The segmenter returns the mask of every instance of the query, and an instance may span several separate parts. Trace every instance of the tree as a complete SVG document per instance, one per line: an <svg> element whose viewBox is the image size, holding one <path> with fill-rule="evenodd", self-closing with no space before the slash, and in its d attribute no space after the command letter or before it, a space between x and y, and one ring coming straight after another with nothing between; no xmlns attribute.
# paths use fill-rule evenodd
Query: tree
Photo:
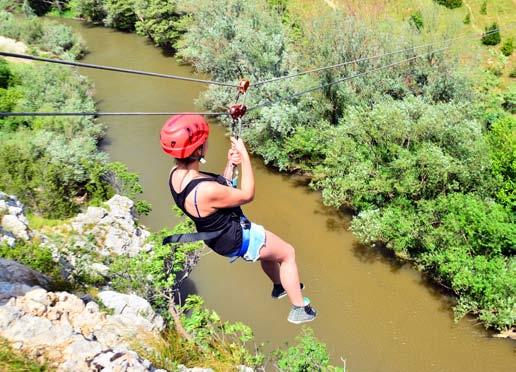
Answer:
<svg viewBox="0 0 516 372"><path fill-rule="evenodd" d="M462 0L433 0L437 3L450 9L458 8L462 6Z"/></svg>
<svg viewBox="0 0 516 372"><path fill-rule="evenodd" d="M180 35L177 25L179 18L179 14L176 9L175 3L168 0L136 0L135 5L135 11L137 19L135 27L138 34L149 37L158 46L168 48L172 48L177 41Z"/></svg>
<svg viewBox="0 0 516 372"><path fill-rule="evenodd" d="M481 40L484 45L496 45L500 43L501 41L500 31L496 22L495 21L492 25L485 28L485 32L483 35Z"/></svg>

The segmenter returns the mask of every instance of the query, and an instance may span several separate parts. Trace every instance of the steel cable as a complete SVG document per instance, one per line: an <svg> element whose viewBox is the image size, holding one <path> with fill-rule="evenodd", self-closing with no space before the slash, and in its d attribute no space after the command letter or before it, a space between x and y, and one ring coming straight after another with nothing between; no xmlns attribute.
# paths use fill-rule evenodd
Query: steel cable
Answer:
<svg viewBox="0 0 516 372"><path fill-rule="evenodd" d="M259 81L251 85L251 87L257 87L266 84L283 80L297 77L312 73L343 67L352 64L369 60L376 59L405 52L409 52L418 49L434 45L463 39L479 37L478 33L469 33L471 34L462 35L454 38L446 39L440 41L423 44L382 54L364 57L331 65L310 69L292 74ZM500 28L484 33L480 36L488 35L499 32ZM510 28L514 26L507 26L512 24L516 24L516 22L511 22L503 28Z"/></svg>
<svg viewBox="0 0 516 372"><path fill-rule="evenodd" d="M275 104L285 100L290 100L301 96L308 93L333 85L337 84L356 78L384 69L399 65L403 63L408 62L412 60L424 57L435 53L439 53L450 48L449 46L418 55L399 61L387 65L379 66L379 67L364 71L364 72L349 76L324 84L318 85L286 97L282 97L276 100L259 104L252 107L247 110L249 112L257 109Z"/></svg>
<svg viewBox="0 0 516 372"><path fill-rule="evenodd" d="M238 88L238 84L234 84L208 80L192 78L176 75L159 73L123 68L78 62L47 58L15 53L0 51L0 56L2 56L32 60L72 66L88 68L133 74L165 78L207 84Z"/></svg>
<svg viewBox="0 0 516 372"><path fill-rule="evenodd" d="M213 116L230 115L226 112L0 112L0 117L9 117L32 116L40 116L44 117L53 116L158 116L181 115L196 115Z"/></svg>

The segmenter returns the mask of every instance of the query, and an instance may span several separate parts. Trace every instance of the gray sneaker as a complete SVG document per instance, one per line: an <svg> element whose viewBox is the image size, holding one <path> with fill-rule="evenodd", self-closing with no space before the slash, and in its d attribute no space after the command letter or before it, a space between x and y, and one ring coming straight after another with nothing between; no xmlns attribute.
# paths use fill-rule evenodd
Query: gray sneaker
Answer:
<svg viewBox="0 0 516 372"><path fill-rule="evenodd" d="M312 321L316 318L317 314L316 310L311 307L309 298L304 297L305 305L302 307L292 306L291 310L288 317L288 321L295 324L299 324Z"/></svg>

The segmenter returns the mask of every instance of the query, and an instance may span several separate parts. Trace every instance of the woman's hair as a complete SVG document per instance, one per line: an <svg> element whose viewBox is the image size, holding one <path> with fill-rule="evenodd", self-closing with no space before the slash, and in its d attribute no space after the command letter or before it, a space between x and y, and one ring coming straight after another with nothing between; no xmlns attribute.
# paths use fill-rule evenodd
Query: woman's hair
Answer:
<svg viewBox="0 0 516 372"><path fill-rule="evenodd" d="M175 158L177 166L178 165L187 166L195 161L199 161L200 159L204 154L204 144L201 144L192 154L192 155L186 158ZM201 156L196 155L200 149L201 151Z"/></svg>

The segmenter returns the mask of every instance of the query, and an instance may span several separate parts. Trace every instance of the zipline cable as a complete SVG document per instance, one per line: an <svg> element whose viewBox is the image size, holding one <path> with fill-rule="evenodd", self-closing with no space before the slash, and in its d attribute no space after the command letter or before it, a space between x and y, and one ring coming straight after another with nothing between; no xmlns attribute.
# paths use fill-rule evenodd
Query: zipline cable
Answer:
<svg viewBox="0 0 516 372"><path fill-rule="evenodd" d="M209 80L199 79L175 75L151 72L117 67L86 63L62 60L58 59L47 58L15 53L0 51L0 56L10 57L23 59L39 61L58 64L103 70L132 74L157 77L193 82L207 84L224 86L229 87L239 87L235 84L227 83Z"/></svg>
<svg viewBox="0 0 516 372"><path fill-rule="evenodd" d="M362 57L357 59L343 62L336 64L315 68L306 70L296 73L264 80L251 84L251 87L257 87L262 85L287 79L289 79L317 72L343 67L352 64L369 60L376 59L405 52L409 52L418 49L438 44L442 44L447 42L451 42L463 39L479 37L478 33L471 33L463 35L457 37L429 43L419 45L382 54L371 56ZM485 36L499 32L502 28L498 28L481 34L480 36ZM514 26L507 26L512 24L516 24L516 22L512 22L504 26L504 28L510 28Z"/></svg>
<svg viewBox="0 0 516 372"><path fill-rule="evenodd" d="M229 115L229 112L0 112L0 118L5 117L36 116L48 117L49 116L160 116L183 115L195 115L214 116Z"/></svg>
<svg viewBox="0 0 516 372"><path fill-rule="evenodd" d="M259 104L252 107L247 110L248 112L253 111L257 109L275 104L280 102L284 100L288 100L299 97L308 93L334 85L375 72L381 70L396 66L401 64L407 62L430 55L435 53L439 53L450 48L450 46L436 49L426 53L421 54L399 61L387 65L379 66L379 67L364 71L364 72L349 76L339 79L333 81L325 84L315 86L294 94L289 96L278 98L280 99Z"/></svg>

